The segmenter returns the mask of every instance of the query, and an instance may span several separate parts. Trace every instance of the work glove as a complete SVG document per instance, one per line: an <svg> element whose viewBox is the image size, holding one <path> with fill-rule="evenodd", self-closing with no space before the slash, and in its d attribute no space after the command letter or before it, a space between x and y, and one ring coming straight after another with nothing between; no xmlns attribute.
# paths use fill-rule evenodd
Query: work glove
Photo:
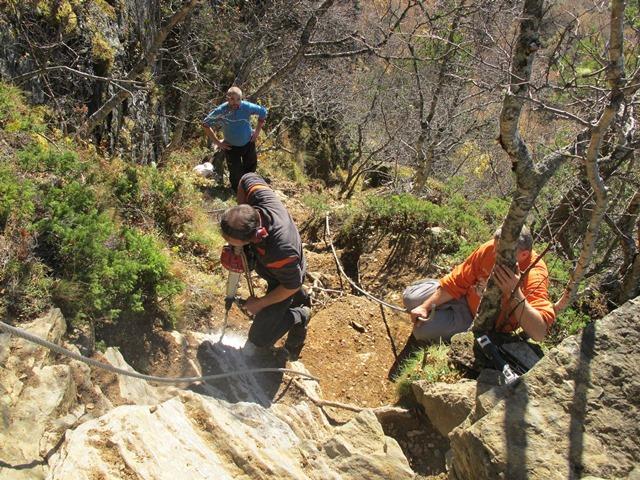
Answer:
<svg viewBox="0 0 640 480"><path fill-rule="evenodd" d="M235 253L233 247L229 245L225 245L222 249L220 260L223 267L231 272L235 272L239 273L244 272L243 263L241 255Z"/></svg>

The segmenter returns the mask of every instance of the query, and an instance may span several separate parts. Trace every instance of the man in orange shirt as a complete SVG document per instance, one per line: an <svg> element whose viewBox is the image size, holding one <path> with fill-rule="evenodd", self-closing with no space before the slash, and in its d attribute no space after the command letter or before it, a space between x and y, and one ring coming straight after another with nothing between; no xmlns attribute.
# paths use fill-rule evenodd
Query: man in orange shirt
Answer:
<svg viewBox="0 0 640 480"><path fill-rule="evenodd" d="M455 334L469 329L477 310L489 276L494 270L496 283L503 292L501 312L495 324L495 332L510 333L521 327L528 336L534 340L539 341L545 337L549 327L555 320L555 312L548 294L548 270L543 260L539 260L525 275L519 284L520 278L537 256L532 249L533 238L529 230L525 225L519 237L516 252L517 268L516 273L502 265L495 265L496 247L500 237L500 228L495 232L494 239L481 245L461 264L455 267L453 271L439 280L428 279L409 286L404 292L403 299L405 306L409 311L414 325L413 332L408 344L418 341L448 341Z"/></svg>

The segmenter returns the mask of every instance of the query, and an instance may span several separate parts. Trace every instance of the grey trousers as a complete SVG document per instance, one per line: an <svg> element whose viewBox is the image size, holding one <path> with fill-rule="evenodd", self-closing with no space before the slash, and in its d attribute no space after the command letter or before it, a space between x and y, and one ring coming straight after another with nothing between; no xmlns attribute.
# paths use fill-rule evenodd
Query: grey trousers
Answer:
<svg viewBox="0 0 640 480"><path fill-rule="evenodd" d="M413 330L413 334L418 340L427 341L449 341L454 334L466 331L471 327L473 318L464 297L456 300L452 300L437 307L434 317L425 321L417 322ZM439 287L438 279L423 279L408 286L403 293L403 304L409 311L417 307L434 294Z"/></svg>

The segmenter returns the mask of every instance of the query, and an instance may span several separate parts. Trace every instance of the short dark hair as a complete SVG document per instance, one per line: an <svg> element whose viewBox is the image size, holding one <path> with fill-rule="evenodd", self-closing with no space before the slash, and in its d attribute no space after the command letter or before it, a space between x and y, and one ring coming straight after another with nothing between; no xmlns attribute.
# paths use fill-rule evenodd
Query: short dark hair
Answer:
<svg viewBox="0 0 640 480"><path fill-rule="evenodd" d="M517 243L517 249L523 251L531 251L533 246L533 238L529 228L525 225L523 225L518 238ZM494 240L499 240L501 236L501 226L494 233Z"/></svg>
<svg viewBox="0 0 640 480"><path fill-rule="evenodd" d="M255 235L256 230L259 228L260 224L258 213L254 208L249 205L243 204L228 209L223 213L220 219L220 227L223 233L227 236L237 240L246 241L251 240Z"/></svg>

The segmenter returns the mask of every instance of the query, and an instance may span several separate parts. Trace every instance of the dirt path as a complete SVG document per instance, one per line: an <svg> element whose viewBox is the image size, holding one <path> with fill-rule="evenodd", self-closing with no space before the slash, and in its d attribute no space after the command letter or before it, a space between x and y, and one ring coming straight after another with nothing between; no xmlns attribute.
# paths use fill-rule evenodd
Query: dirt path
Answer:
<svg viewBox="0 0 640 480"><path fill-rule="evenodd" d="M314 313L310 326L307 343L302 353L301 360L313 375L319 376L324 398L351 403L366 407L373 407L396 402L395 385L387 380L387 374L394 360L393 352L379 307L371 302L360 297L348 296L337 300L326 308ZM399 349L410 332L408 323L386 311L386 315L392 336Z"/></svg>

